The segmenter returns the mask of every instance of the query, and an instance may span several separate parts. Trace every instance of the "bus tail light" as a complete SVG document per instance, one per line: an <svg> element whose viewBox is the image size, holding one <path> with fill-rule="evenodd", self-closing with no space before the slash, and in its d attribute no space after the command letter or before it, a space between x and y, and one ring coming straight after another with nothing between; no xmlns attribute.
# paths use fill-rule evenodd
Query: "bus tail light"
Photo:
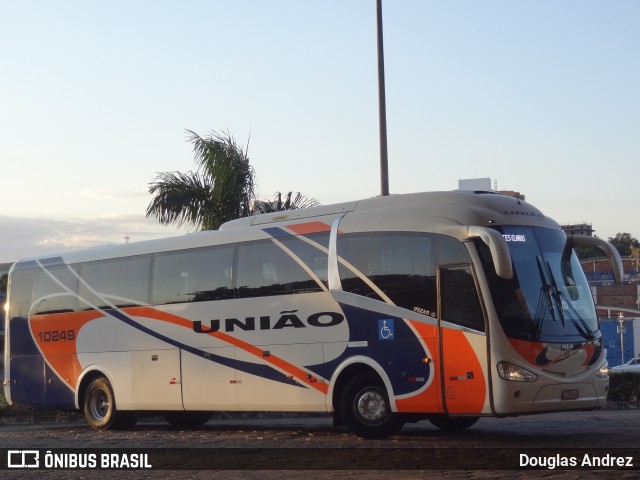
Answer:
<svg viewBox="0 0 640 480"><path fill-rule="evenodd" d="M510 381L528 382L532 382L536 381L538 377L533 373L523 368L517 366L513 364L506 362L502 361L497 364L498 373L502 379Z"/></svg>

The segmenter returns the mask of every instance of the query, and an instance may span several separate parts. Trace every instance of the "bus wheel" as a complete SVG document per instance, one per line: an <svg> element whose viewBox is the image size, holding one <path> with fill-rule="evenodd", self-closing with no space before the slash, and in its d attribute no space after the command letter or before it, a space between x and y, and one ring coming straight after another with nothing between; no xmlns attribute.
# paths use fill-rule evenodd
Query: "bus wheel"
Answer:
<svg viewBox="0 0 640 480"><path fill-rule="evenodd" d="M115 399L112 388L108 380L104 377L97 377L91 381L85 392L84 403L84 411L86 419L89 425L96 430L117 429L124 429L131 428L136 422L137 418L133 412L118 412L116 408Z"/></svg>
<svg viewBox="0 0 640 480"><path fill-rule="evenodd" d="M212 414L208 412L169 412L164 414L164 417L169 424L175 427L190 428L198 427L204 424L210 420Z"/></svg>
<svg viewBox="0 0 640 480"><path fill-rule="evenodd" d="M452 431L459 430L463 430L472 426L479 420L479 417L451 417L447 415L429 416L429 421L435 426L443 430Z"/></svg>
<svg viewBox="0 0 640 480"><path fill-rule="evenodd" d="M360 436L370 438L379 438L395 434L401 429L404 423L401 415L392 412L387 392L380 378L374 372L365 372L356 376L346 385L339 398L339 411L344 422L349 429Z"/></svg>

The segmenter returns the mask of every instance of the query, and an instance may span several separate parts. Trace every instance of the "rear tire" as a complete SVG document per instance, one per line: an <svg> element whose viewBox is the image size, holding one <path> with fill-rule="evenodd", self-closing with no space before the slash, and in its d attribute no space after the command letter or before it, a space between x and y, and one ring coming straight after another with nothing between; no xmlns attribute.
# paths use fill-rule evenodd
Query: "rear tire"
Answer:
<svg viewBox="0 0 640 480"><path fill-rule="evenodd" d="M109 381L104 377L97 377L90 382L85 392L84 401L84 411L85 417L89 425L96 430L119 429L127 429L135 425L137 418L133 412L118 412L116 406L115 397Z"/></svg>
<svg viewBox="0 0 640 480"><path fill-rule="evenodd" d="M395 434L402 428L404 421L400 414L392 412L388 394L379 376L372 372L366 372L357 375L347 383L339 398L339 412L348 429L360 436L367 438L378 438L385 437Z"/></svg>

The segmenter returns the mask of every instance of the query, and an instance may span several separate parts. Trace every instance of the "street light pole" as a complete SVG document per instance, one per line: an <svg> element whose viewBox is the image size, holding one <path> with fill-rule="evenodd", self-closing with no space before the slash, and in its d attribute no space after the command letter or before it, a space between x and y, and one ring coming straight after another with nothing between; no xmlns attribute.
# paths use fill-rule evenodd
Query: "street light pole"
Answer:
<svg viewBox="0 0 640 480"><path fill-rule="evenodd" d="M383 33L382 18L382 0L377 0L377 46L378 68L379 111L380 158L381 184L381 196L389 196L388 164L387 143L386 107L384 64Z"/></svg>
<svg viewBox="0 0 640 480"><path fill-rule="evenodd" d="M621 365L624 364L624 341L623 337L624 329L624 320L625 320L624 316L622 312L619 312L619 316L618 318L620 335L621 353Z"/></svg>

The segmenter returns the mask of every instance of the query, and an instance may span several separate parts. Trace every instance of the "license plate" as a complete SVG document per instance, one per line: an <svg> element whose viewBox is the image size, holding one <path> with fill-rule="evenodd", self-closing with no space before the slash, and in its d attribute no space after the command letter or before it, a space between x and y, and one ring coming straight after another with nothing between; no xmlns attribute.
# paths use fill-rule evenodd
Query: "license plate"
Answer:
<svg viewBox="0 0 640 480"><path fill-rule="evenodd" d="M562 390L561 395L561 399L564 400L577 400L579 397L579 390L575 389L571 389L573 390Z"/></svg>

